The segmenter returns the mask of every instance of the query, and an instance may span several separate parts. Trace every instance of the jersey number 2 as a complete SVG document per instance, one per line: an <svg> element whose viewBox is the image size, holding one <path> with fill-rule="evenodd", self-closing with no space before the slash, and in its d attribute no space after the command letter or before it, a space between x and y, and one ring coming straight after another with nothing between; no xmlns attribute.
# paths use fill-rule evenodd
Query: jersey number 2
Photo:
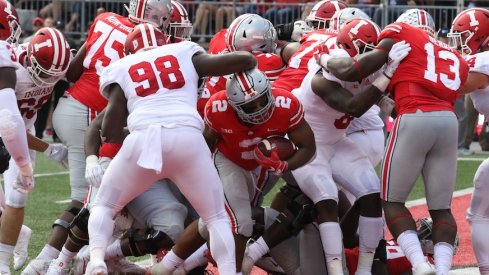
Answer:
<svg viewBox="0 0 489 275"><path fill-rule="evenodd" d="M185 84L184 76L180 70L180 66L176 57L169 55L158 57L153 63L145 61L132 65L129 69L129 74L133 82L142 84L135 88L137 95L143 97L156 93L160 88L162 86L169 90L182 88ZM159 79L158 79L154 71L159 72Z"/></svg>

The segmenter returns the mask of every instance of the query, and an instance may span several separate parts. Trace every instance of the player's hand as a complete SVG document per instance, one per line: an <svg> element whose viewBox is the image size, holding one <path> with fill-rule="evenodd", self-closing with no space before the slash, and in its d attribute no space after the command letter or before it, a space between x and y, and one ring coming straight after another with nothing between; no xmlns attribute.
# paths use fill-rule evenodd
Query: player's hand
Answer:
<svg viewBox="0 0 489 275"><path fill-rule="evenodd" d="M303 35L313 30L312 29L312 28L308 26L306 22L302 20L299 20L294 22L293 29L291 36L291 39L296 42L300 42L302 38Z"/></svg>
<svg viewBox="0 0 489 275"><path fill-rule="evenodd" d="M394 100L387 96L382 96L380 100L377 103L377 104L384 113L388 116L390 116L395 105L395 104Z"/></svg>
<svg viewBox="0 0 489 275"><path fill-rule="evenodd" d="M254 152L255 158L260 165L265 168L274 172L275 175L279 176L286 170L288 165L286 161L283 161L279 159L277 147L273 146L271 150L271 155L270 157L266 157L258 148L259 147L255 147Z"/></svg>
<svg viewBox="0 0 489 275"><path fill-rule="evenodd" d="M392 78L392 77L401 61L408 55L411 49L410 44L405 42L406 41L401 41L394 44L389 52L388 60L386 70L385 68L384 73L388 78Z"/></svg>
<svg viewBox="0 0 489 275"><path fill-rule="evenodd" d="M49 144L49 145L46 151L44 151L44 154L50 158L60 163L64 168L68 168L68 150L66 146L62 144L58 143L54 143L56 144Z"/></svg>
<svg viewBox="0 0 489 275"><path fill-rule="evenodd" d="M86 158L85 178L86 180L90 185L90 186L98 188L99 187L100 187L105 170L103 168L99 163L98 157L94 155L91 155Z"/></svg>
<svg viewBox="0 0 489 275"><path fill-rule="evenodd" d="M34 179L32 166L30 163L24 166L20 167L19 168L19 169L16 180L14 181L13 186L14 190L16 190L22 193L27 193L33 189L35 185L35 181Z"/></svg>
<svg viewBox="0 0 489 275"><path fill-rule="evenodd" d="M314 52L314 57L318 65L319 65L325 69L327 70L327 62L331 57L331 55L329 55L329 50L326 44L324 43L320 43L322 44L319 44L315 53Z"/></svg>

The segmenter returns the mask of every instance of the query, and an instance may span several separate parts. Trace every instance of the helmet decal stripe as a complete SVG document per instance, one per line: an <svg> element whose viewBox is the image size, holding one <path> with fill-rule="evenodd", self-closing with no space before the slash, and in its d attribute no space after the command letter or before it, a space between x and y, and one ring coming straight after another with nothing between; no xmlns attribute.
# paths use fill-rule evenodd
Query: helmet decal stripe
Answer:
<svg viewBox="0 0 489 275"><path fill-rule="evenodd" d="M329 3L333 4L334 7L336 11L340 10L340 8L338 2L339 1L332 1Z"/></svg>
<svg viewBox="0 0 489 275"><path fill-rule="evenodd" d="M186 19L188 18L188 14L186 10L181 3L174 1L172 1L172 2L177 9L179 14Z"/></svg>
<svg viewBox="0 0 489 275"><path fill-rule="evenodd" d="M257 93L256 90L253 89L253 85L250 83L248 78L246 75L246 73L238 73L236 74L235 75L237 80L242 89L247 95L251 96L256 93Z"/></svg>
<svg viewBox="0 0 489 275"><path fill-rule="evenodd" d="M51 28L47 28L47 29L50 33L53 41L54 53L53 61L51 65L51 69L53 69L54 65L55 64L59 64L60 60L59 60L61 56L60 55L60 49L59 45L60 45L59 39L54 32L55 31Z"/></svg>
<svg viewBox="0 0 489 275"><path fill-rule="evenodd" d="M146 25L147 27L147 24L141 24L139 25L138 26L138 27L140 30L142 38L143 44L143 48L147 48L149 47L149 43L147 35L145 28Z"/></svg>
<svg viewBox="0 0 489 275"><path fill-rule="evenodd" d="M144 12L146 1L147 0L138 0L136 13L136 17L142 19L144 16Z"/></svg>
<svg viewBox="0 0 489 275"><path fill-rule="evenodd" d="M149 29L149 31L151 39L151 44L153 45L150 45L154 47L158 46L157 40L156 38L155 31L153 25L148 25Z"/></svg>
<svg viewBox="0 0 489 275"><path fill-rule="evenodd" d="M65 59L67 58L66 53L66 42L64 38L62 33L58 30L56 29L55 31L57 34L59 38L60 46L61 44L60 50L61 48L61 57L60 61L57 65L59 66L59 69L63 69L62 68L65 63Z"/></svg>
<svg viewBox="0 0 489 275"><path fill-rule="evenodd" d="M234 46L234 42L235 38L234 37L236 33L236 30L244 19L248 16L247 15L243 15L239 17L237 22L232 22L235 24L233 25L232 25L230 30L229 31L229 36L227 37L228 41L227 42L229 50L233 51L237 51L236 50ZM240 18L241 17L243 18Z"/></svg>

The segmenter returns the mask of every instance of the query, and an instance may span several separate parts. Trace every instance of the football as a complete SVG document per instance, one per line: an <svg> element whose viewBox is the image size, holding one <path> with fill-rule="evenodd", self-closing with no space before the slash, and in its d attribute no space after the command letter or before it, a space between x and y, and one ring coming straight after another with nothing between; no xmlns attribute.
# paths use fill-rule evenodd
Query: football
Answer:
<svg viewBox="0 0 489 275"><path fill-rule="evenodd" d="M262 140L260 143L256 144L258 148L265 156L270 157L272 147L276 146L278 149L278 155L281 160L287 160L296 152L296 147L294 143L286 138L281 136L272 136Z"/></svg>

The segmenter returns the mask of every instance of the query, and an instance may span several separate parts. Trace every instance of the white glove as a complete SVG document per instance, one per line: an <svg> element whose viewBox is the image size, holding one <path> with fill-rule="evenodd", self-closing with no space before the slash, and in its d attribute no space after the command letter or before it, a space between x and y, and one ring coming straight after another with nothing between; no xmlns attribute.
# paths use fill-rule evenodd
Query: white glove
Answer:
<svg viewBox="0 0 489 275"><path fill-rule="evenodd" d="M377 104L380 108L386 115L390 116L395 105L395 102L390 97L386 96L382 96L382 97L377 103Z"/></svg>
<svg viewBox="0 0 489 275"><path fill-rule="evenodd" d="M64 168L68 168L68 150L66 146L62 144L58 143L54 144L49 144L48 148L44 152L45 155L54 160L60 163Z"/></svg>
<svg viewBox="0 0 489 275"><path fill-rule="evenodd" d="M407 56L411 49L410 44L405 42L406 41L401 41L394 44L389 52L387 65L385 70L384 71L385 75L389 78L393 78L392 77L401 61Z"/></svg>
<svg viewBox="0 0 489 275"><path fill-rule="evenodd" d="M291 36L291 38L293 41L300 42L301 39L303 35L313 30L312 29L312 28L308 26L306 22L302 20L299 20L294 22L294 27Z"/></svg>
<svg viewBox="0 0 489 275"><path fill-rule="evenodd" d="M96 188L100 187L103 175L105 171L99 163L98 157L95 155L91 155L86 158L86 159L85 180L91 185L89 186L96 187Z"/></svg>
<svg viewBox="0 0 489 275"><path fill-rule="evenodd" d="M18 191L22 193L27 193L33 189L35 185L35 182L33 174L33 169L31 164L29 163L30 164L20 167L19 168L19 169L17 177L13 184L13 188Z"/></svg>

